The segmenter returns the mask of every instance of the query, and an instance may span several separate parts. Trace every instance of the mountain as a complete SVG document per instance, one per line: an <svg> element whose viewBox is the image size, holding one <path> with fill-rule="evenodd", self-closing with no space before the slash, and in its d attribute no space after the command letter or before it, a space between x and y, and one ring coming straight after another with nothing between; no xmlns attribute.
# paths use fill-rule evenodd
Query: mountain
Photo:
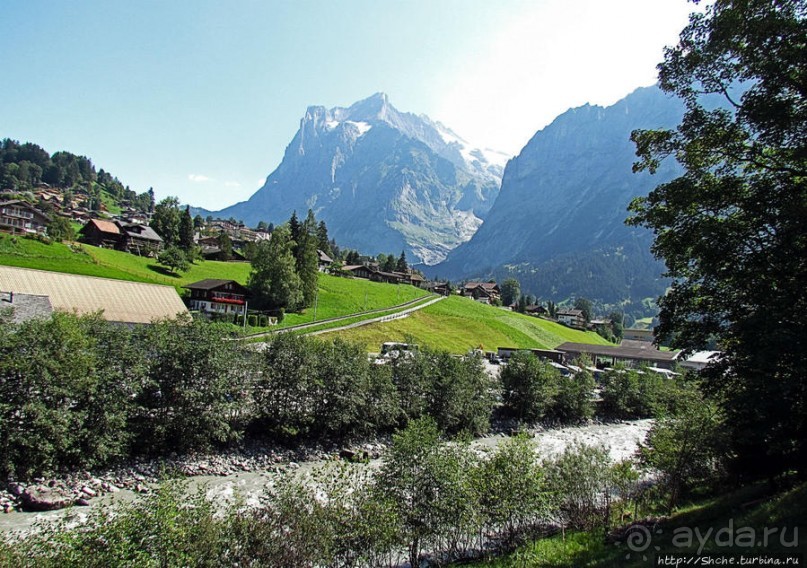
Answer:
<svg viewBox="0 0 807 568"><path fill-rule="evenodd" d="M667 284L660 276L664 267L648 252L652 239L648 230L626 227L627 207L633 197L646 195L657 185L677 177L683 171L672 159L663 163L656 174L631 173L636 151L629 135L633 129L675 128L683 114L683 104L661 92L656 86L639 89L608 108L587 105L567 111L534 136L518 155L507 163L499 195L481 227L470 240L454 249L443 262L431 268L428 273L454 279L517 276L524 291L557 300L577 295L612 303L630 297L639 298L661 294Z"/></svg>
<svg viewBox="0 0 807 568"><path fill-rule="evenodd" d="M265 185L247 200L212 214L225 218L234 217L253 225L261 220L277 223L286 221L295 210L303 218L309 208L328 225L329 234L341 245L372 254L405 250L410 259L429 264L442 260L450 250L470 238L482 223L497 196L507 156L497 152L473 148L447 127L424 116L400 112L393 107L384 93L378 93L347 108L309 107L278 168L268 176Z"/></svg>

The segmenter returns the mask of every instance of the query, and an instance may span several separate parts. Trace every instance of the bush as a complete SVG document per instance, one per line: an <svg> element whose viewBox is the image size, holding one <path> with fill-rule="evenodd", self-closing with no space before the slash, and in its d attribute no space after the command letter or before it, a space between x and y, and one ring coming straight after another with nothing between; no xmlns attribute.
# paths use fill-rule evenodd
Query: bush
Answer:
<svg viewBox="0 0 807 568"><path fill-rule="evenodd" d="M502 370L500 375L503 391L503 402L507 411L521 421L534 422L544 418L552 404L555 397L559 376L559 372L547 362L540 360L528 351L519 351L512 355L509 362Z"/></svg>
<svg viewBox="0 0 807 568"><path fill-rule="evenodd" d="M602 380L602 411L605 416L620 419L629 419L648 418L674 410L679 398L679 394L685 379L670 379L651 371L628 368L620 366L606 372Z"/></svg>
<svg viewBox="0 0 807 568"><path fill-rule="evenodd" d="M680 393L678 406L673 414L663 417L654 423L639 451L641 464L660 473L660 488L666 497L668 513L673 510L681 495L700 487L710 488L725 476L725 466L729 457L726 451L728 444L723 416L717 405L704 399L697 388L692 387Z"/></svg>

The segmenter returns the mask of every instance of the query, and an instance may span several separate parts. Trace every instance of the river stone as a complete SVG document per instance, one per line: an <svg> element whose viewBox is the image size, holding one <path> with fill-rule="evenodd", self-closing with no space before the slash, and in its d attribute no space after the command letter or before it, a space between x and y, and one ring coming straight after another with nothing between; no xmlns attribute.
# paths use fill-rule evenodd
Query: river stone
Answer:
<svg viewBox="0 0 807 568"><path fill-rule="evenodd" d="M42 485L37 485L26 488L20 497L21 504L24 510L29 511L45 511L62 509L73 504L73 498L65 492Z"/></svg>

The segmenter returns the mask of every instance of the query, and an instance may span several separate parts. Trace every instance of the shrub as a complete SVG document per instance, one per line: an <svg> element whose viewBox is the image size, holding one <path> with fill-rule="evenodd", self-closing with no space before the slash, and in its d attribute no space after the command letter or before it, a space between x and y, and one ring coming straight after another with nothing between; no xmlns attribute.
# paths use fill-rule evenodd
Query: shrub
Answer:
<svg viewBox="0 0 807 568"><path fill-rule="evenodd" d="M506 367L502 370L500 375L503 389L503 399L506 410L520 420L528 422L538 421L545 417L555 398L559 375L558 371L547 362L540 360L529 352L521 351L514 354Z"/></svg>

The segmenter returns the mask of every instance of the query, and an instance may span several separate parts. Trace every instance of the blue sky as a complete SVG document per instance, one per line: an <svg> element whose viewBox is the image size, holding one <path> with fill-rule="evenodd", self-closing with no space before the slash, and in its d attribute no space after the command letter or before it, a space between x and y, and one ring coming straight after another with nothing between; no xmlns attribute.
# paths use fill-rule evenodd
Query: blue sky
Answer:
<svg viewBox="0 0 807 568"><path fill-rule="evenodd" d="M568 108L586 103L609 105L636 88L655 83L655 64L661 59L663 46L674 43L693 5L681 0L263 0L76 1L3 0L0 6L0 48L3 80L0 89L0 136L38 143L50 152L65 150L85 155L140 193L153 186L158 199L173 194L194 205L217 209L249 197L278 164L308 105L345 106L381 90L398 110L425 114L443 123L474 144L516 154L535 132Z"/></svg>

